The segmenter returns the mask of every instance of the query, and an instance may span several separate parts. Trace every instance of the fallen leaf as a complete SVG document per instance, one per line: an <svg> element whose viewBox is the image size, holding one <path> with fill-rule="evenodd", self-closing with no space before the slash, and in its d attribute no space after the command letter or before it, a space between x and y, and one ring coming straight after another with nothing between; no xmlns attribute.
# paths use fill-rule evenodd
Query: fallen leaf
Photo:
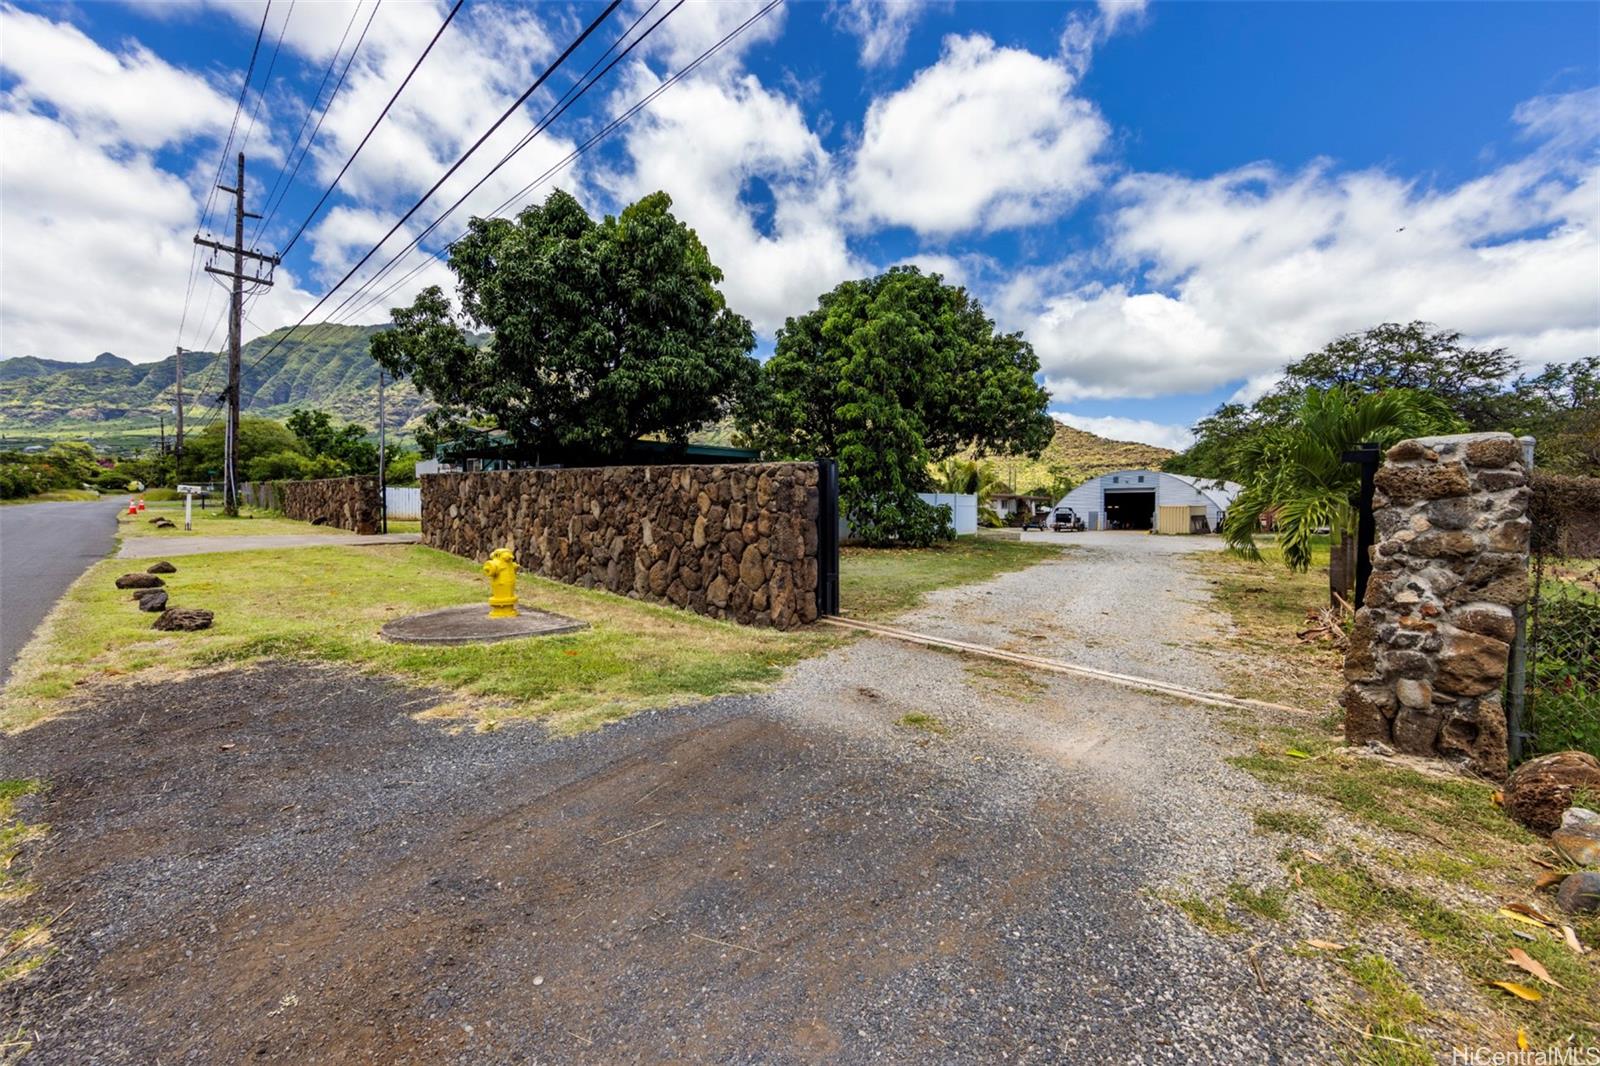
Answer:
<svg viewBox="0 0 1600 1066"><path fill-rule="evenodd" d="M1316 853L1309 850L1303 849L1302 854L1309 860L1314 863L1320 864L1324 862L1323 857Z"/></svg>
<svg viewBox="0 0 1600 1066"><path fill-rule="evenodd" d="M1530 905L1518 902L1504 904L1505 909L1527 916L1551 928L1557 928L1559 924L1538 909Z"/></svg>
<svg viewBox="0 0 1600 1066"><path fill-rule="evenodd" d="M1492 801L1497 806L1504 807L1504 792L1498 790L1492 793Z"/></svg>
<svg viewBox="0 0 1600 1066"><path fill-rule="evenodd" d="M1307 940L1306 943L1311 946L1322 950L1335 951L1341 951L1346 949L1347 945L1341 943L1325 940L1312 938Z"/></svg>
<svg viewBox="0 0 1600 1066"><path fill-rule="evenodd" d="M219 751L227 751L232 749L236 747L236 744L232 743L225 744L219 745Z"/></svg>
<svg viewBox="0 0 1600 1066"><path fill-rule="evenodd" d="M1537 876L1534 887L1536 891L1542 891L1558 885L1568 876L1564 871L1556 870L1543 871Z"/></svg>
<svg viewBox="0 0 1600 1066"><path fill-rule="evenodd" d="M1557 869L1557 865L1536 856L1530 856L1530 861L1543 868L1549 870L1553 870Z"/></svg>
<svg viewBox="0 0 1600 1066"><path fill-rule="evenodd" d="M1565 942L1569 948L1580 955L1585 953L1587 949L1580 942L1573 927L1566 925L1562 925L1561 930Z"/></svg>
<svg viewBox="0 0 1600 1066"><path fill-rule="evenodd" d="M1545 924L1503 907L1498 910L1499 916L1540 928L1546 928Z"/></svg>
<svg viewBox="0 0 1600 1066"><path fill-rule="evenodd" d="M1530 1043L1524 1030L1519 1028L1517 1032L1517 1036L1516 1040L1518 1049L1525 1051L1530 1049Z"/></svg>
<svg viewBox="0 0 1600 1066"><path fill-rule="evenodd" d="M1312 757L1308 752L1293 748L1285 749L1285 754L1292 757L1303 759L1308 759Z"/></svg>
<svg viewBox="0 0 1600 1066"><path fill-rule="evenodd" d="M1537 990L1516 982L1506 981L1491 982L1492 987L1497 987L1525 1001L1534 1002L1542 1001L1543 996Z"/></svg>
<svg viewBox="0 0 1600 1066"><path fill-rule="evenodd" d="M1556 988L1563 988L1560 984L1551 977L1545 967L1526 953L1522 948L1512 947L1509 951L1508 962Z"/></svg>

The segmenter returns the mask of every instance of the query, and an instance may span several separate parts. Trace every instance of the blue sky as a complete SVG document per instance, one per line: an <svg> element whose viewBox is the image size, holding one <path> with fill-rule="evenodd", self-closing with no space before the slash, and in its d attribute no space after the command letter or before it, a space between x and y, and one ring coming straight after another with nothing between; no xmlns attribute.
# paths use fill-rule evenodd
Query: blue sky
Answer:
<svg viewBox="0 0 1600 1066"><path fill-rule="evenodd" d="M782 5L552 180L599 213L664 187L726 272L729 302L755 322L764 353L785 316L804 312L837 281L911 261L971 287L1003 328L1023 330L1039 351L1057 415L1106 435L1180 446L1185 426L1224 399L1256 395L1284 363L1340 333L1386 320L1429 319L1537 363L1600 352L1600 9L1591 4L912 3L845 0ZM141 361L219 343L220 291L192 273L191 240L230 124L262 3L159 2L0 6L0 122L4 123L2 353L85 360L106 349ZM251 333L296 321L597 12L600 4L521 6L470 0L285 263L276 288L250 306ZM445 16L443 3L274 1L237 137L249 128L250 195L261 203L291 152L318 86L332 84L369 15L371 30L261 245L283 246ZM559 122L498 173L425 247L436 250L472 212L489 211L757 10L755 3L688 1ZM509 147L553 97L541 92L490 141L416 220L431 220ZM418 271L387 300L341 317L375 322L424 283L450 284L447 270L416 252L390 278ZM550 84L558 94L646 8L631 0Z"/></svg>

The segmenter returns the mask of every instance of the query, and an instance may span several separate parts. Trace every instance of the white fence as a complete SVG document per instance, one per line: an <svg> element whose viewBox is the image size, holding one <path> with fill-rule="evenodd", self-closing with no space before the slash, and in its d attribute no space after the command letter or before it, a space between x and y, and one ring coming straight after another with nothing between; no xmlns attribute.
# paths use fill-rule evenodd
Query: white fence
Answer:
<svg viewBox="0 0 1600 1066"><path fill-rule="evenodd" d="M420 487L398 487L388 486L386 490L385 504L388 519L419 520L421 512L421 498Z"/></svg>
<svg viewBox="0 0 1600 1066"><path fill-rule="evenodd" d="M959 535L976 533L978 526L978 498L975 494L919 493L918 498L925 502L936 505L944 505L950 508L955 532Z"/></svg>

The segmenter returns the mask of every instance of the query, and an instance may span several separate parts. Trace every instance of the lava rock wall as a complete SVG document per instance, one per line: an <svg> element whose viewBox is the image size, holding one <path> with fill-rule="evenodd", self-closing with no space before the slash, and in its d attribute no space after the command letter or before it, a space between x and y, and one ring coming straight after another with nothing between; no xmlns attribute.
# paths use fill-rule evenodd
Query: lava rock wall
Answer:
<svg viewBox="0 0 1600 1066"><path fill-rule="evenodd" d="M276 484L277 501L282 513L288 518L333 526L365 535L378 532L381 517L379 483L376 476L353 476L349 477L303 481L284 481Z"/></svg>
<svg viewBox="0 0 1600 1066"><path fill-rule="evenodd" d="M818 468L812 463L574 468L427 475L421 478L423 543L480 561L498 547L510 547L523 569L547 578L683 608L745 624L790 628L815 620L818 573Z"/></svg>
<svg viewBox="0 0 1600 1066"><path fill-rule="evenodd" d="M1351 744L1378 740L1406 753L1452 760L1496 779L1505 776L1508 761L1507 728L1502 696L1515 624L1513 610L1528 600L1529 492L1521 445L1508 433L1483 433L1402 441L1391 449L1376 476L1374 568L1352 629L1345 667L1346 737Z"/></svg>

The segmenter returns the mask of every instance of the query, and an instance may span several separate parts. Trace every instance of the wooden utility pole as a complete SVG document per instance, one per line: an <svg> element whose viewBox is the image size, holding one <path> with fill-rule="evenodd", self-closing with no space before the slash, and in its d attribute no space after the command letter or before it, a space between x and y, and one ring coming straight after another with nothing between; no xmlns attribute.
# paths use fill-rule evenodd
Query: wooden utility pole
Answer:
<svg viewBox="0 0 1600 1066"><path fill-rule="evenodd" d="M384 390L384 371L380 365L378 373L378 424L379 440L378 473L380 494L381 533L388 533L387 523L386 445Z"/></svg>
<svg viewBox="0 0 1600 1066"><path fill-rule="evenodd" d="M175 477L181 480L181 468L183 444L183 426L184 412L182 348L175 345L176 377L176 418L174 451L175 461Z"/></svg>
<svg viewBox="0 0 1600 1066"><path fill-rule="evenodd" d="M245 156L241 151L237 157L236 187L217 186L221 190L235 197L235 240L231 246L195 236L195 243L210 248L216 253L231 254L233 262L230 270L207 264L206 272L231 279L228 382L222 398L227 404L227 416L225 424L224 485L225 512L232 517L238 514L238 483L237 460L240 407L241 351L245 282L250 281L253 292L272 286L272 269L281 262L279 257L244 248L244 219L262 217L245 210ZM246 257L264 265L265 272L246 274L244 268Z"/></svg>

